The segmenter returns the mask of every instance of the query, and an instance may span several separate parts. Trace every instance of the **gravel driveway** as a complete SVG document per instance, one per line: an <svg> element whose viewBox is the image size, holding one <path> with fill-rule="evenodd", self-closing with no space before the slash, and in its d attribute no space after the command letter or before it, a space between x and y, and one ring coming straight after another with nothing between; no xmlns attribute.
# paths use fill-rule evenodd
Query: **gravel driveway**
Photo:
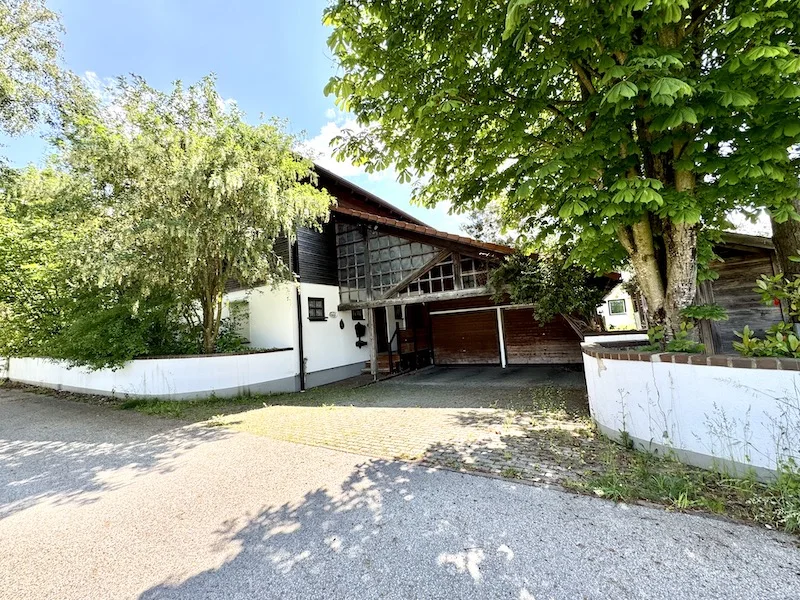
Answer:
<svg viewBox="0 0 800 600"><path fill-rule="evenodd" d="M33 598L427 598L800 598L800 552L793 538L746 525L638 506L627 506L549 489L377 459L216 428L192 426L0 388L0 598L18 600Z"/></svg>

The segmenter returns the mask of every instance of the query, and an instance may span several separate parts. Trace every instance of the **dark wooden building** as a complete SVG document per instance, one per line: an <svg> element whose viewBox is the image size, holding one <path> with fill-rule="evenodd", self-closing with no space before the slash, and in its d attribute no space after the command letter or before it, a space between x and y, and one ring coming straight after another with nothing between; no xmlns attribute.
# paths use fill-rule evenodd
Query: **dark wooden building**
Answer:
<svg viewBox="0 0 800 600"><path fill-rule="evenodd" d="M737 340L735 332L741 332L745 325L749 326L759 337L763 337L765 330L784 319L785 315L782 306L764 305L754 290L756 280L763 274L773 275L780 272L774 247L770 238L732 233L724 235L723 243L715 247L715 253L721 258L710 266L719 274L718 279L701 283L698 292L699 303L715 303L725 308L728 314L728 320L712 323L704 328L703 339L709 353L734 353L733 342Z"/></svg>

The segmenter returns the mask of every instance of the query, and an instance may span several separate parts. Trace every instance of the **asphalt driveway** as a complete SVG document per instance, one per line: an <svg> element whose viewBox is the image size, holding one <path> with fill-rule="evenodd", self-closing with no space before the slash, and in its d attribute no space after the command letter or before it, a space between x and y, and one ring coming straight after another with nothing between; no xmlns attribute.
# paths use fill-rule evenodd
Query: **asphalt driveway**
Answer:
<svg viewBox="0 0 800 600"><path fill-rule="evenodd" d="M795 539L751 526L638 506L628 506L548 489L302 445L216 427L190 426L146 416L0 388L0 599L151 598L800 598L800 553Z"/></svg>

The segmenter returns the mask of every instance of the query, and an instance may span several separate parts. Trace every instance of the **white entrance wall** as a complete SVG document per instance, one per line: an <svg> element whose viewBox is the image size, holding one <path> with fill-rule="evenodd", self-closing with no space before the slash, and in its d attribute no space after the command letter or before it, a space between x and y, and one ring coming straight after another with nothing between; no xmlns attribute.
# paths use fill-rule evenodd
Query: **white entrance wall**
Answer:
<svg viewBox="0 0 800 600"><path fill-rule="evenodd" d="M800 371L800 361L789 359L745 359L736 357L625 352L585 345L583 355L590 408L593 419L605 434L618 439L627 435L641 450L672 453L685 463L741 474L753 469L761 477L767 476L788 460L800 461Z"/></svg>
<svg viewBox="0 0 800 600"><path fill-rule="evenodd" d="M303 324L303 349L306 362L306 385L310 387L358 375L370 357L369 345L359 348L355 345L358 339L355 332L355 322L352 318L352 311L339 311L338 306L340 299L338 286L305 283L301 283L300 287ZM326 321L312 321L308 319L308 297L324 298ZM368 328L367 320L369 311L365 311L363 324ZM366 335L362 340L368 342Z"/></svg>

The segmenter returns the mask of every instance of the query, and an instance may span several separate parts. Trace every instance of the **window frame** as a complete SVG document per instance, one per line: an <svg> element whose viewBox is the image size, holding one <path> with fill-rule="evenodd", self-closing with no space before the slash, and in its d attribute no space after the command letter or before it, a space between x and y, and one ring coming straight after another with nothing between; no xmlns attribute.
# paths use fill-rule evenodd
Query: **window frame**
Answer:
<svg viewBox="0 0 800 600"><path fill-rule="evenodd" d="M326 321L327 317L325 311L325 299L318 297L308 297L307 301L308 321ZM315 304L319 303L318 307L311 304Z"/></svg>
<svg viewBox="0 0 800 600"><path fill-rule="evenodd" d="M611 316L616 316L623 315L627 314L627 307L624 297L619 299L610 299L607 301L609 314ZM611 307L615 304L612 303L622 303L622 311L616 311Z"/></svg>

